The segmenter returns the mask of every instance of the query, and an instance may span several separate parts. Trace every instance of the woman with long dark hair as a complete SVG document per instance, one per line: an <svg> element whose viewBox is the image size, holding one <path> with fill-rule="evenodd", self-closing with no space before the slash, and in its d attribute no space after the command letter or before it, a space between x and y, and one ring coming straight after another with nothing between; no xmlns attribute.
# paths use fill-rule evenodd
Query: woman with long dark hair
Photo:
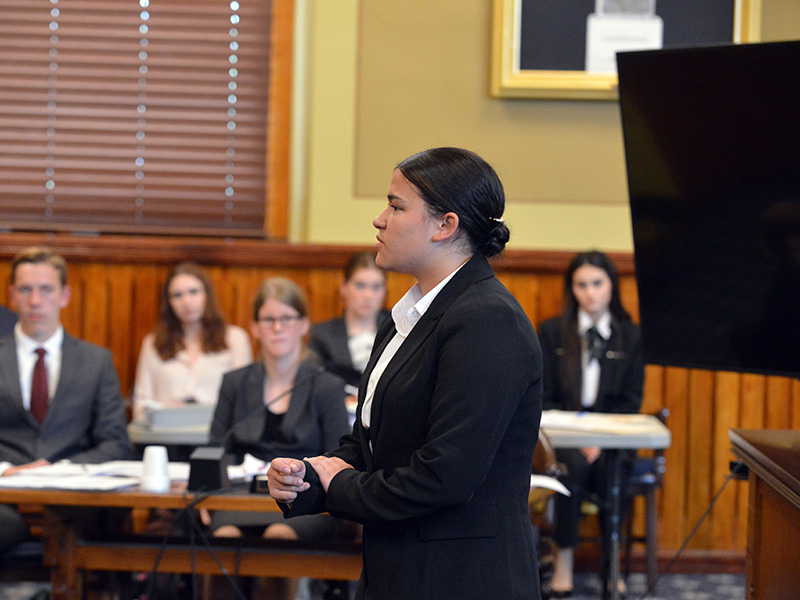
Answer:
<svg viewBox="0 0 800 600"><path fill-rule="evenodd" d="M544 361L544 408L572 411L592 411L606 413L637 413L640 407L643 393L644 361L640 331L621 304L617 271L607 254L595 250L578 254L571 260L564 277L564 305L560 316L542 323L539 329ZM578 540L578 525L581 513L581 503L593 492L605 497L608 475L603 454L599 448L556 449L556 459L566 466L567 474L565 483L572 492L570 496L556 495L556 543L558 547L552 589L554 596L568 596L572 590L573 550ZM634 454L624 452L619 454L623 478Z"/></svg>
<svg viewBox="0 0 800 600"><path fill-rule="evenodd" d="M137 366L133 404L135 419L142 420L148 407L155 408L179 406L189 403L198 403L212 406L216 403L223 373L248 364L252 359L252 346L247 333L240 327L227 324L218 307L211 280L206 271L196 263L186 262L177 265L170 271L161 293L159 320L154 330L143 339Z"/></svg>

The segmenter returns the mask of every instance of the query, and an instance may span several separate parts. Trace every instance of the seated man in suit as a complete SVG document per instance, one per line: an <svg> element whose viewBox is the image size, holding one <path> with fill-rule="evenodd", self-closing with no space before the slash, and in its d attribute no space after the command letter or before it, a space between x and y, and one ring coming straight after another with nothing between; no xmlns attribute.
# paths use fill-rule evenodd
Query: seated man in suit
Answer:
<svg viewBox="0 0 800 600"><path fill-rule="evenodd" d="M66 333L60 321L60 312L70 301L71 289L66 280L66 262L48 248L35 247L24 250L14 260L11 274L10 299L20 318L12 333L0 338L0 474L7 476L24 469L68 459L73 462L96 463L132 457L132 448L127 434L125 409L117 374L108 350L75 338ZM0 504L0 553L26 538L29 531L15 507Z"/></svg>

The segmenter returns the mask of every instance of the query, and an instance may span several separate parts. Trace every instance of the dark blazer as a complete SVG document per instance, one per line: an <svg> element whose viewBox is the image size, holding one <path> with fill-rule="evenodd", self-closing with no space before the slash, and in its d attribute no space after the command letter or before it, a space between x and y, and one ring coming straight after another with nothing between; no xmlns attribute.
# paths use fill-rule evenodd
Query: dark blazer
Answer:
<svg viewBox="0 0 800 600"><path fill-rule="evenodd" d="M5 306L0 305L0 337L3 337L13 332L16 323L18 319L17 314Z"/></svg>
<svg viewBox="0 0 800 600"><path fill-rule="evenodd" d="M44 458L51 462L67 458L74 462L93 463L132 458L132 448L127 432L127 420L118 377L108 350L71 336L65 332L62 347L62 363L57 388L50 402L44 423L40 426L28 410L24 410L20 387L15 339L13 334L0 338L0 459L18 465Z"/></svg>
<svg viewBox="0 0 800 600"><path fill-rule="evenodd" d="M620 321L613 319L612 330L604 355L599 359L601 372L596 403L591 410L596 412L617 413L635 413L639 411L642 400L644 380L644 356L640 329L630 321ZM544 390L543 409L585 410L580 403L580 383L582 379L582 369L578 360L570 370L569 387L561 373L564 349L560 324L562 318L555 318L543 322L538 329L544 360ZM575 344L579 344L577 329L575 334Z"/></svg>
<svg viewBox="0 0 800 600"><path fill-rule="evenodd" d="M340 437L350 431L345 404L344 384L340 378L324 371L312 362L306 360L300 365L296 378L296 388L292 391L289 406L280 427L285 442L261 440L266 420L264 397L264 388L266 373L263 361L224 374L209 435L212 446L224 442L229 453L235 456L237 464L243 459L245 452L268 462L278 455L299 458L318 455L338 446Z"/></svg>
<svg viewBox="0 0 800 600"><path fill-rule="evenodd" d="M369 373L396 330L390 319L380 329L360 388L356 422L352 434L343 438L341 446L331 453L356 467L337 473L325 495L310 464L305 477L313 486L285 510L289 515L322 510L363 524L364 568L356 598L364 598L365 589L370 600L540 599L537 562L527 504L533 450L537 440L541 413L542 371L540 347L532 325L514 297L499 283L485 258L473 257L445 285L388 365L376 388L369 431L362 427L360 418Z"/></svg>
<svg viewBox="0 0 800 600"><path fill-rule="evenodd" d="M357 388L363 373L354 368L348 345L348 337L344 317L339 317L313 325L309 334L308 347L317 354L326 370L339 376L348 384ZM381 310L378 316L378 327L390 316L390 310Z"/></svg>

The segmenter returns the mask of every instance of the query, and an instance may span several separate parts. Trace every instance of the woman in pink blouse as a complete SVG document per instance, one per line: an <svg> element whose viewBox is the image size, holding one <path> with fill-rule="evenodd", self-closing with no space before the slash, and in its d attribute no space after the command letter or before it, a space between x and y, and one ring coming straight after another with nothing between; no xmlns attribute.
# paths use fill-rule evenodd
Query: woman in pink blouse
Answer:
<svg viewBox="0 0 800 600"><path fill-rule="evenodd" d="M216 404L223 373L252 363L252 344L245 330L235 325L227 325L217 305L211 281L205 270L195 263L181 263L173 268L164 286L160 304L160 319L154 330L144 338L139 356L134 391L134 420L143 420L147 409L179 406L194 403L212 406Z"/></svg>

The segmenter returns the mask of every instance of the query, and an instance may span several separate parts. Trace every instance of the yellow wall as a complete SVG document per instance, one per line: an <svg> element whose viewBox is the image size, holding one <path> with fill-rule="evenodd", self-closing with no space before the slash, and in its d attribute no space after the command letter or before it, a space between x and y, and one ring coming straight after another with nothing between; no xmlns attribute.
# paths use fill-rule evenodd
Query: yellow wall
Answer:
<svg viewBox="0 0 800 600"><path fill-rule="evenodd" d="M511 248L572 250L595 247L608 251L632 251L622 135L617 101L523 100L496 99L489 96L492 2L488 0L407 0L398 3L381 0L297 0L297 10L302 17L296 45L304 79L296 98L293 145L292 240L315 243L368 244L375 239L370 219L381 210L393 165L413 152L436 145L458 145L475 150L493 164L504 181L508 199L506 219L512 230ZM795 0L762 0L762 40L800 38L800 3Z"/></svg>

